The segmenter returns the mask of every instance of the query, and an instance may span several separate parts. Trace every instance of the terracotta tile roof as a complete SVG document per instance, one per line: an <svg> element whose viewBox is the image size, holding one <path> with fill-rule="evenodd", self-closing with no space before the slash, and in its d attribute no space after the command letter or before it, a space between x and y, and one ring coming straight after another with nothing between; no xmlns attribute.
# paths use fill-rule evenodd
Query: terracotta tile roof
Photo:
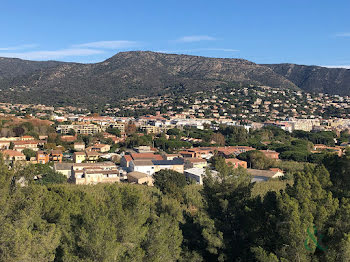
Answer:
<svg viewBox="0 0 350 262"><path fill-rule="evenodd" d="M132 159L135 160L141 159L148 160L163 160L163 157L161 155L157 155L152 153L134 153L132 154L131 155Z"/></svg>
<svg viewBox="0 0 350 262"><path fill-rule="evenodd" d="M227 162L234 163L244 163L245 161L240 160L236 158L229 158L224 160L226 161L224 162L229 163Z"/></svg>
<svg viewBox="0 0 350 262"><path fill-rule="evenodd" d="M26 156L22 153L18 151L14 150L5 150L1 152L4 154L2 155L5 155L13 157L17 156L24 157Z"/></svg>
<svg viewBox="0 0 350 262"><path fill-rule="evenodd" d="M139 159L141 160L133 160L135 166L152 166L154 165L152 161L150 160L145 160Z"/></svg>
<svg viewBox="0 0 350 262"><path fill-rule="evenodd" d="M127 162L128 162L132 161L132 157L129 155L125 155L124 157Z"/></svg>

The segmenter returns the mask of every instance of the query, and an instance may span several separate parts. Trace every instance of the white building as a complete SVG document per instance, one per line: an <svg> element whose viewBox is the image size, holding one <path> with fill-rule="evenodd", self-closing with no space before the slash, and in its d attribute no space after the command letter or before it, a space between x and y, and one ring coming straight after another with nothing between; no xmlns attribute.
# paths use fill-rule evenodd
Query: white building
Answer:
<svg viewBox="0 0 350 262"><path fill-rule="evenodd" d="M153 175L155 172L155 167L152 161L150 160L134 160L130 162L129 167L132 172L135 171L143 173L150 175Z"/></svg>

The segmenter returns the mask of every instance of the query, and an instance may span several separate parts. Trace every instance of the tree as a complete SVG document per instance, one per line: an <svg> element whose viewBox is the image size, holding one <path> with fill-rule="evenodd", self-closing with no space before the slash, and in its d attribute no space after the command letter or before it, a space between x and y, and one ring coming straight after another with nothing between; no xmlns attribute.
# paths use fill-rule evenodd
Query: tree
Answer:
<svg viewBox="0 0 350 262"><path fill-rule="evenodd" d="M184 175L178 172L171 170L170 170L164 169L166 170L161 170L158 172L154 174L154 185L161 190L164 194L168 194L178 199L182 199L183 190L186 184L187 184L186 179Z"/></svg>
<svg viewBox="0 0 350 262"><path fill-rule="evenodd" d="M169 129L167 132L168 135L172 135L177 136L182 132L180 130L176 128L171 128L173 129Z"/></svg>
<svg viewBox="0 0 350 262"><path fill-rule="evenodd" d="M30 158L35 157L36 157L36 152L30 149L25 149L21 152L26 156L26 158L29 162Z"/></svg>
<svg viewBox="0 0 350 262"><path fill-rule="evenodd" d="M18 136L22 136L25 132L24 128L20 127L15 127L12 129L15 134L15 136L20 137Z"/></svg>
<svg viewBox="0 0 350 262"><path fill-rule="evenodd" d="M135 123L131 121L129 121L127 125L125 127L125 133L128 135L135 133L137 128L136 127Z"/></svg>
<svg viewBox="0 0 350 262"><path fill-rule="evenodd" d="M242 153L241 154L237 156L237 158L242 160L247 161L248 166L252 168L259 169L268 169L273 166L275 161L274 160L267 157L261 152L256 150L252 150L254 151L249 151Z"/></svg>
<svg viewBox="0 0 350 262"><path fill-rule="evenodd" d="M245 253L249 252L249 248L246 244L248 235L244 232L247 225L245 223L247 217L246 210L250 200L252 185L250 176L243 168L234 169L226 164L224 158L219 158L215 164L215 168L218 172L217 176L213 176L209 173L204 179L203 198L207 204L206 211L208 214L214 221L217 231L222 232L223 236L223 243L216 257L215 261L224 261L234 258L238 261L248 261L247 257L245 257Z"/></svg>
<svg viewBox="0 0 350 262"><path fill-rule="evenodd" d="M76 133L74 129L69 129L68 133L66 134L74 136L76 135Z"/></svg>
<svg viewBox="0 0 350 262"><path fill-rule="evenodd" d="M220 146L225 146L225 137L220 133L214 133L211 138L214 142L215 141L216 144Z"/></svg>
<svg viewBox="0 0 350 262"><path fill-rule="evenodd" d="M106 129L106 133L107 132L118 137L120 137L121 133L119 129L117 128L112 128L110 127Z"/></svg>

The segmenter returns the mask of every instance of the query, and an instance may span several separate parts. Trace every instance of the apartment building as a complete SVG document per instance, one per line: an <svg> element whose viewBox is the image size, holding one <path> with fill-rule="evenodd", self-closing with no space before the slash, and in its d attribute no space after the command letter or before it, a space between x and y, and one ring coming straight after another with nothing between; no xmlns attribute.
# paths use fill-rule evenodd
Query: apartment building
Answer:
<svg viewBox="0 0 350 262"><path fill-rule="evenodd" d="M74 124L70 125L58 125L56 129L57 133L64 134L66 134L70 132L70 130L74 130L76 134L90 135L98 133L102 131L102 130L99 126L92 124Z"/></svg>

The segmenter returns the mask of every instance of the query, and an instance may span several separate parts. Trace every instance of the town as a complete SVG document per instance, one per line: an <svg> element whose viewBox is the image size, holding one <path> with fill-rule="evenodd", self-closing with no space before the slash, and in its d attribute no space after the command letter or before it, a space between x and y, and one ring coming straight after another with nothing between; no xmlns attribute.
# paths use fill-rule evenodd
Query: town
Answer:
<svg viewBox="0 0 350 262"><path fill-rule="evenodd" d="M297 91L289 91L260 87L258 88L244 88L228 93L223 89L213 93L198 93L192 96L185 96L180 99L167 97L130 99L122 104L121 109L107 107L99 114L83 108L1 103L0 108L1 113L0 148L5 162L11 165L18 164L47 165L52 172L62 174L67 182L78 184L87 184L125 182L140 184L153 185L153 175L161 170L172 170L183 174L189 182L202 184L204 176L209 172L215 175L212 163L217 156L223 158L230 167L247 169L254 182L267 181L273 179L284 179L295 170L288 167L292 161L294 166L308 162L317 164L327 152L342 156L350 143L350 119L345 118L350 107L350 97L319 95L315 96ZM337 108L338 115L324 114L330 111L329 107ZM254 155L262 159L265 164L260 164L254 161ZM34 178L39 180L46 174L39 174ZM154 114L137 115L142 112ZM339 114L343 109L345 114Z"/></svg>

